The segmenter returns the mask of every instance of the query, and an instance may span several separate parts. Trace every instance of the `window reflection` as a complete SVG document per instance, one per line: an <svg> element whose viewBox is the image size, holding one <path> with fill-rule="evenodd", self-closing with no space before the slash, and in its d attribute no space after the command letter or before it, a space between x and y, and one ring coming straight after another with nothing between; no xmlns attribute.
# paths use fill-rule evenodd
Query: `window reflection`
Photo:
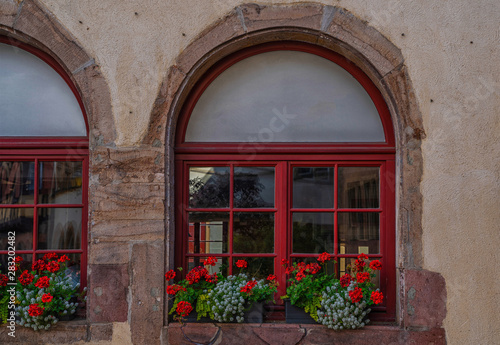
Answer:
<svg viewBox="0 0 500 345"><path fill-rule="evenodd" d="M38 243L39 249L77 249L81 248L81 233L82 211L80 208L40 208L38 214Z"/></svg>
<svg viewBox="0 0 500 345"><path fill-rule="evenodd" d="M39 186L39 202L47 204L82 204L82 162L60 161L58 162L40 162L40 172L41 180Z"/></svg>

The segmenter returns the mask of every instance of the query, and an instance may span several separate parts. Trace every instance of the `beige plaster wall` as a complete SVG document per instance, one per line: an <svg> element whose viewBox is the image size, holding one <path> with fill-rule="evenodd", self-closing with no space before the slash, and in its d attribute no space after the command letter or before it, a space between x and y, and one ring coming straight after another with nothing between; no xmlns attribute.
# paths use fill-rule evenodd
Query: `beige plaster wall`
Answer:
<svg viewBox="0 0 500 345"><path fill-rule="evenodd" d="M376 28L402 50L422 113L426 135L423 146L424 168L422 191L424 200L423 227L424 268L441 273L446 279L448 298L445 326L449 344L497 344L500 340L500 289L499 285L500 209L500 96L500 5L497 0L450 0L446 1L418 0L329 0L322 3L344 7ZM110 85L114 118L118 134L116 146L136 146L145 135L152 106L162 80L178 54L204 29L242 2L225 0L200 1L190 0L117 0L113 1L91 0L41 0L97 61ZM260 1L265 4L278 2ZM279 1L286 4L294 1Z"/></svg>

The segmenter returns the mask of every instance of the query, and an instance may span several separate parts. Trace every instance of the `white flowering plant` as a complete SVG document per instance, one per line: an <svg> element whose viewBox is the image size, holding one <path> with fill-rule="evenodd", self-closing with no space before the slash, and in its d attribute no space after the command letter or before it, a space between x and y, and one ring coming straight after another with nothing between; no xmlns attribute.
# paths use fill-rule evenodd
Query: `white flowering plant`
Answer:
<svg viewBox="0 0 500 345"><path fill-rule="evenodd" d="M323 269L327 261L331 260L331 256L327 253L322 253L318 259L322 266L315 264L295 263L287 268L287 274L293 275L289 280L290 284L287 289L287 294L286 298L290 298L291 304L303 308L315 321L335 330L362 328L370 321L366 317L370 311L369 306L383 302L383 295L375 286L371 279L375 277L375 271L380 270L382 266L379 260L374 260L367 264L368 257L364 254L360 254L355 261L353 266L348 268L351 272L345 274L338 280L334 274L327 274ZM284 264L289 265L285 260Z"/></svg>
<svg viewBox="0 0 500 345"><path fill-rule="evenodd" d="M49 329L51 325L55 324L62 318L74 314L78 305L77 298L82 296L78 293L80 284L75 282L73 277L69 273L65 262L71 260L65 255L59 256L54 253L48 253L42 258L33 263L31 271L25 270L17 277L16 294L16 321L18 325L30 328L36 331ZM22 258L17 256L16 266L19 268Z"/></svg>

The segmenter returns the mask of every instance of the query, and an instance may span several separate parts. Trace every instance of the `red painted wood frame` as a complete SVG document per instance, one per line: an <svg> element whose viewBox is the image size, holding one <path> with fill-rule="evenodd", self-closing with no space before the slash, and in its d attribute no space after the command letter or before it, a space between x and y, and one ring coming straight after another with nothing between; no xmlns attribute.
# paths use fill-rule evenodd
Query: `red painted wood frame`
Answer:
<svg viewBox="0 0 500 345"><path fill-rule="evenodd" d="M286 279L284 269L281 265L281 259L316 257L320 254L292 254L292 213L300 210L291 207L292 187L292 166L323 167L334 167L336 181L339 166L380 166L380 201L379 208L371 209L339 209L337 203L337 183L335 182L335 203L332 209L308 209L300 211L314 212L332 212L335 216L334 252L330 253L337 258L355 258L357 254L339 254L337 216L339 212L375 212L380 214L380 253L367 255L379 259L383 262L384 267L380 274L380 287L386 297L383 306L373 308L371 319L382 321L395 321L396 283L395 244L395 144L392 122L388 108L380 92L367 76L353 63L344 57L324 48L305 43L291 42L281 42L260 45L244 49L229 56L216 63L200 80L193 88L181 111L175 140L175 174L177 178L176 191L176 251L175 255L176 267L181 266L186 267L188 257L206 257L208 254L188 254L187 245L188 220L187 211L225 211L230 213L229 253L225 254L213 254L219 257L252 257L266 256L275 258L274 266L275 274L280 278L280 293L284 294ZM307 52L321 56L341 66L358 80L371 97L379 113L384 130L386 140L382 143L240 143L228 142L210 143L185 142L185 135L190 115L199 98L212 81L224 71L235 63L253 55L276 50L287 50ZM276 213L274 253L270 254L244 254L232 252L232 214L235 210L231 202L229 209L189 209L188 204L189 166L275 166L275 207L249 210L244 208L245 212L267 211ZM231 185L233 171L231 167Z"/></svg>
<svg viewBox="0 0 500 345"><path fill-rule="evenodd" d="M31 254L33 261L44 254L53 252L61 254L80 254L80 269L81 289L87 285L87 253L88 241L87 237L88 215L88 199L89 141L88 136L56 137L0 137L0 161L30 161L35 163L35 169L34 204L0 204L0 208L33 208L33 248L29 250L16 250L16 254ZM46 162L66 161L82 161L82 202L77 204L38 204L39 162ZM78 208L82 210L81 229L81 243L80 248L68 249L38 249L37 243L38 237L38 210L44 208L50 209L59 208ZM87 134L89 131L88 121L82 100L75 85L63 67L50 55L39 49L21 42L11 37L0 36L0 43L12 45L24 50L36 56L53 68L64 80L72 91L80 105L86 126ZM8 251L0 250L0 255L7 255Z"/></svg>

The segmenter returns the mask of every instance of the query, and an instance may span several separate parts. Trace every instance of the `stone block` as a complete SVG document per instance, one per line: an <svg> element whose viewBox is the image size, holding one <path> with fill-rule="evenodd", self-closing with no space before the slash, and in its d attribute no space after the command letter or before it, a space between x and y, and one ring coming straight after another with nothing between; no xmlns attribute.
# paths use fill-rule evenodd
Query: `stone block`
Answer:
<svg viewBox="0 0 500 345"><path fill-rule="evenodd" d="M92 342L106 341L110 341L112 340L113 330L113 324L111 323L99 324L94 323L89 326L90 335L90 339L88 339Z"/></svg>
<svg viewBox="0 0 500 345"><path fill-rule="evenodd" d="M323 6L318 4L289 5L270 6L254 4L241 5L240 7L246 30L248 32L275 27L297 27L320 30L323 14Z"/></svg>
<svg viewBox="0 0 500 345"><path fill-rule="evenodd" d="M160 340L163 323L163 309L165 292L164 271L164 244L162 240L150 243L138 243L133 245L131 258L131 295L130 318L132 341L135 344L147 344L149 345L160 344Z"/></svg>
<svg viewBox="0 0 500 345"><path fill-rule="evenodd" d="M97 220L92 224L91 237L90 241L92 244L95 240L102 242L117 241L115 242L134 241L150 241L163 240L165 235L165 225L163 220L123 220L117 219L115 220Z"/></svg>
<svg viewBox="0 0 500 345"><path fill-rule="evenodd" d="M89 245L90 248L89 253L89 264L125 264L129 262L129 247L128 243L124 242L112 242L92 241Z"/></svg>
<svg viewBox="0 0 500 345"><path fill-rule="evenodd" d="M128 315L128 305L127 300L129 285L128 264L113 265L103 264L89 264L89 279L87 297L89 322L122 322L127 321Z"/></svg>
<svg viewBox="0 0 500 345"><path fill-rule="evenodd" d="M20 8L20 4L19 1L13 0L0 0L0 25L4 25L10 27L14 24L15 19Z"/></svg>
<svg viewBox="0 0 500 345"><path fill-rule="evenodd" d="M167 329L167 340L166 344L191 345L195 342L196 343L207 344L218 334L219 328L214 324L187 324L181 329L180 324L176 323L170 325ZM219 335L214 343L215 344L219 344L219 342L224 337L219 332ZM192 342L188 341L185 336L191 340ZM184 336L182 332L186 335Z"/></svg>
<svg viewBox="0 0 500 345"><path fill-rule="evenodd" d="M389 345L404 344L404 331L395 327L375 327L373 328L369 326L358 330L348 330L336 331L323 327L311 327L307 326L307 334L303 341L299 344L304 345L331 344L333 345L348 344L356 345L377 344L385 344Z"/></svg>
<svg viewBox="0 0 500 345"><path fill-rule="evenodd" d="M262 340L266 342L267 344L280 345L298 344L305 336L305 329L301 328L297 325L291 325L292 327L257 327L253 328L253 332Z"/></svg>
<svg viewBox="0 0 500 345"><path fill-rule="evenodd" d="M64 63L69 72L72 72L91 60L91 59L77 43L75 38L45 9L41 3L36 0L24 0L21 11L15 23L13 28L40 41Z"/></svg>
<svg viewBox="0 0 500 345"><path fill-rule="evenodd" d="M430 345L443 345L447 344L446 337L445 329L441 328L437 328L427 331L409 331L405 340L405 344L410 345L419 345L423 344Z"/></svg>
<svg viewBox="0 0 500 345"><path fill-rule="evenodd" d="M76 321L59 323L53 326L47 331L34 331L34 330L16 325L15 337L8 336L8 329L4 326L0 327L0 344L21 344L25 345L48 344L68 344L86 341L88 327L84 320Z"/></svg>
<svg viewBox="0 0 500 345"><path fill-rule="evenodd" d="M446 305L447 295L445 281L442 275L438 273L425 270L406 270L405 275L405 279L404 320L405 327L428 329L440 328L446 315Z"/></svg>

